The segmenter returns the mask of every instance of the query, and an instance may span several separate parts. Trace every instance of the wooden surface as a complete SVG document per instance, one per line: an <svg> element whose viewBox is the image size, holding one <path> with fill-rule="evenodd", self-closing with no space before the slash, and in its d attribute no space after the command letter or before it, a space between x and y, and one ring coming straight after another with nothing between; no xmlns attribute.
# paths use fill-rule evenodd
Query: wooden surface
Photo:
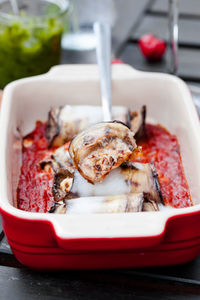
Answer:
<svg viewBox="0 0 200 300"><path fill-rule="evenodd" d="M200 299L200 256L190 263L178 266L157 268L135 269L98 271L54 272L38 272L27 269L23 266L15 259L0 226L0 300L35 299L105 299ZM166 27L167 21L167 0L116 0L116 6L118 10L118 20L114 28L113 35L113 56L122 59L137 69L155 72L168 72L168 68L169 64L168 59L169 50L163 61L156 63L148 63L141 55L138 49L137 40L141 34L151 31L158 34L163 38L167 39L167 31ZM179 75L188 83L200 85L200 36L199 32L200 26L200 0L180 0L180 9L181 17L179 63ZM63 51L62 59L62 63L96 63L96 55L95 51L78 52Z"/></svg>

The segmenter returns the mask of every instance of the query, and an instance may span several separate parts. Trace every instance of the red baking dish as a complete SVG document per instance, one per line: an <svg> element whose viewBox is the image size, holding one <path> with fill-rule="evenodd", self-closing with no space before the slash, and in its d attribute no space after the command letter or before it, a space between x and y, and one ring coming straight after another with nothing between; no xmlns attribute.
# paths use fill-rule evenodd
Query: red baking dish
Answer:
<svg viewBox="0 0 200 300"><path fill-rule="evenodd" d="M4 231L14 254L19 261L28 267L40 269L84 269L105 268L140 267L179 264L193 259L200 253L200 194L200 126L197 114L187 87L181 80L171 75L140 72L126 65L113 65L113 105L123 105L137 109L146 103L148 111L148 122L158 122L178 137L184 169L194 206L180 209L165 209L159 212L150 212L110 214L64 215L26 212L16 208L16 192L21 162L21 137L33 130L36 120L46 121L49 107L67 104L74 105L84 104L95 105L100 105L100 98L98 70L96 65L69 65L54 67L49 73L39 76L19 80L8 85L4 91L1 117L0 196L0 207Z"/></svg>

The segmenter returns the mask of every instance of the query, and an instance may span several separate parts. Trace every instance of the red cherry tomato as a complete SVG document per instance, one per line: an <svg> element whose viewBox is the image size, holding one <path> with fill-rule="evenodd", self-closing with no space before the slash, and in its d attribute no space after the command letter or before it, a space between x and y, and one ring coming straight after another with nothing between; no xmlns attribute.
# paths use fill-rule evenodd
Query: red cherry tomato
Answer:
<svg viewBox="0 0 200 300"><path fill-rule="evenodd" d="M146 58L149 60L156 61L160 60L163 56L166 50L166 43L162 40L156 37L155 35L151 34L144 34L139 40L139 46L141 51L145 58Z"/></svg>

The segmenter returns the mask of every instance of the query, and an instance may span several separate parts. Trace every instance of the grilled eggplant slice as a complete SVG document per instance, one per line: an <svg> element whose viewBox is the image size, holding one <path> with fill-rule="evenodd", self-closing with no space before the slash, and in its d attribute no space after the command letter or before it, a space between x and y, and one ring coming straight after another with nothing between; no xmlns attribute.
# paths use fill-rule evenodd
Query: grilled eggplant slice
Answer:
<svg viewBox="0 0 200 300"><path fill-rule="evenodd" d="M142 211L159 211L158 205L156 201L150 199L144 195L144 200L143 202Z"/></svg>
<svg viewBox="0 0 200 300"><path fill-rule="evenodd" d="M122 166L112 171L102 183L97 183L93 185L89 183L80 175L78 171L74 171L74 180L70 192L66 193L61 197L62 201L57 202L51 209L50 212L71 214L72 213L110 213L129 212L152 211L159 211L158 203L162 202L162 195L158 189L159 182L155 183L158 179L155 173L154 165L151 164L125 163ZM125 194L116 195L116 179L117 181L117 185L123 186L120 190Z"/></svg>
<svg viewBox="0 0 200 300"><path fill-rule="evenodd" d="M132 193L130 194L126 194L117 196L101 197L82 198L78 198L71 200L68 199L54 203L54 204L49 211L49 213L64 214L68 214L101 213L122 213L148 211L158 211L159 209L157 204L155 201L146 199L144 193Z"/></svg>
<svg viewBox="0 0 200 300"><path fill-rule="evenodd" d="M66 147L62 146L57 149L52 156L52 158L57 164L57 168L62 168L67 169L70 173L74 174L74 168L73 163L69 155L69 152L64 148Z"/></svg>
<svg viewBox="0 0 200 300"><path fill-rule="evenodd" d="M71 160L69 156L68 151L66 151L64 146L58 148L49 160L44 161L40 162L40 165L42 169L49 168L49 166L52 170L54 177L53 191L54 199L57 202L62 200L66 198L68 194L69 194L73 184L74 176L74 168Z"/></svg>
<svg viewBox="0 0 200 300"><path fill-rule="evenodd" d="M63 145L70 140L77 134L94 124L101 122L102 118L102 108L99 106L90 106L86 105L74 106L67 105L59 108L52 108L48 115L46 134L48 141L50 147L59 147ZM118 120L126 124L134 133L137 139L144 135L145 129L145 122L146 108L144 105L141 112L137 111L132 111L125 107L121 106L113 106L113 120Z"/></svg>
<svg viewBox="0 0 200 300"><path fill-rule="evenodd" d="M146 106L143 106L141 110L142 111L129 111L129 115L128 113L129 119L130 128L135 134L134 136L136 140L137 141L145 136L145 128L146 110Z"/></svg>
<svg viewBox="0 0 200 300"><path fill-rule="evenodd" d="M144 199L144 194L142 193L131 193L126 195L127 196L127 200L125 212L138 212L142 211Z"/></svg>
<svg viewBox="0 0 200 300"><path fill-rule="evenodd" d="M114 169L121 165L125 160L127 160L132 153L136 146L135 140L132 133L128 127L122 123L117 121L101 123L92 126L79 134L71 141L69 149L69 153L73 161L75 167L86 180L91 183L102 182L105 177Z"/></svg>
<svg viewBox="0 0 200 300"><path fill-rule="evenodd" d="M126 210L124 211L141 211L141 208L136 209L137 205L142 205L142 211L158 211L158 203L163 203L162 195L160 189L157 173L153 164L130 163L128 162L122 164L121 167L117 168L111 172L102 183L97 183L93 185L83 178L78 171L74 169L68 153L62 146L52 155L51 160L41 163L43 168L50 166L54 173L54 180L53 191L55 202L60 203L54 207L62 211L60 204L66 203L69 199L78 198L84 200L86 196L92 198L103 198L104 200L102 207L107 206L111 208L115 205L121 205L125 202L118 199L126 199ZM116 201L109 205L110 200ZM101 210L98 207L98 212ZM93 205L96 205L94 201ZM89 203L92 208L93 206ZM117 196L121 194L122 196Z"/></svg>
<svg viewBox="0 0 200 300"><path fill-rule="evenodd" d="M59 108L52 108L49 113L48 118L46 134L49 143L49 147L60 147L73 138L73 136L95 123L101 122L102 118L103 118L102 113L102 108L99 106L90 106L86 105L74 106L67 105ZM117 106L113 108L113 114L114 118L118 119L123 122L126 122L127 114L127 107Z"/></svg>
<svg viewBox="0 0 200 300"><path fill-rule="evenodd" d="M122 175L124 176L125 180L130 187L130 192L133 193L138 193L142 192L145 193L147 199L160 203L164 204L157 173L155 167L153 163L145 163L147 164L140 163L136 163L126 162L121 166L122 170Z"/></svg>
<svg viewBox="0 0 200 300"><path fill-rule="evenodd" d="M53 142L59 134L59 117L61 108L53 108L49 111L48 116L48 120L46 130L46 135L49 145L49 147L51 147Z"/></svg>
<svg viewBox="0 0 200 300"><path fill-rule="evenodd" d="M58 201L60 202L55 202L54 204L48 212L49 213L64 214L66 213L66 203L62 201Z"/></svg>
<svg viewBox="0 0 200 300"><path fill-rule="evenodd" d="M52 108L49 113L48 118L46 134L49 143L49 147L59 147L63 145L67 142L71 140L73 137L75 135L82 130L87 126L86 120L83 118L81 119L72 117L73 110L72 107L67 105L67 106L62 107L58 108Z"/></svg>
<svg viewBox="0 0 200 300"><path fill-rule="evenodd" d="M68 214L72 214L95 213L117 213L134 212L138 212L142 211L143 204L144 200L144 196L143 193L137 193L133 194L127 194L116 196L103 197L79 198L71 200L60 201L60 202L54 204L48 213Z"/></svg>

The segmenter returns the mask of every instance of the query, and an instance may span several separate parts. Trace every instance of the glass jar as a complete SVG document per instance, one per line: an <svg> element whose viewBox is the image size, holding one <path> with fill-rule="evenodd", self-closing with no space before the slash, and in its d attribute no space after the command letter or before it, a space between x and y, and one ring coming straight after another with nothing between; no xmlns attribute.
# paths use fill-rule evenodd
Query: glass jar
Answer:
<svg viewBox="0 0 200 300"><path fill-rule="evenodd" d="M11 1L3 0L0 3L0 88L2 88L8 83L14 80L24 77L36 75L47 72L51 66L58 64L60 62L61 46L61 37L63 32L69 5L68 0L17 0L19 11L18 15L12 13Z"/></svg>

